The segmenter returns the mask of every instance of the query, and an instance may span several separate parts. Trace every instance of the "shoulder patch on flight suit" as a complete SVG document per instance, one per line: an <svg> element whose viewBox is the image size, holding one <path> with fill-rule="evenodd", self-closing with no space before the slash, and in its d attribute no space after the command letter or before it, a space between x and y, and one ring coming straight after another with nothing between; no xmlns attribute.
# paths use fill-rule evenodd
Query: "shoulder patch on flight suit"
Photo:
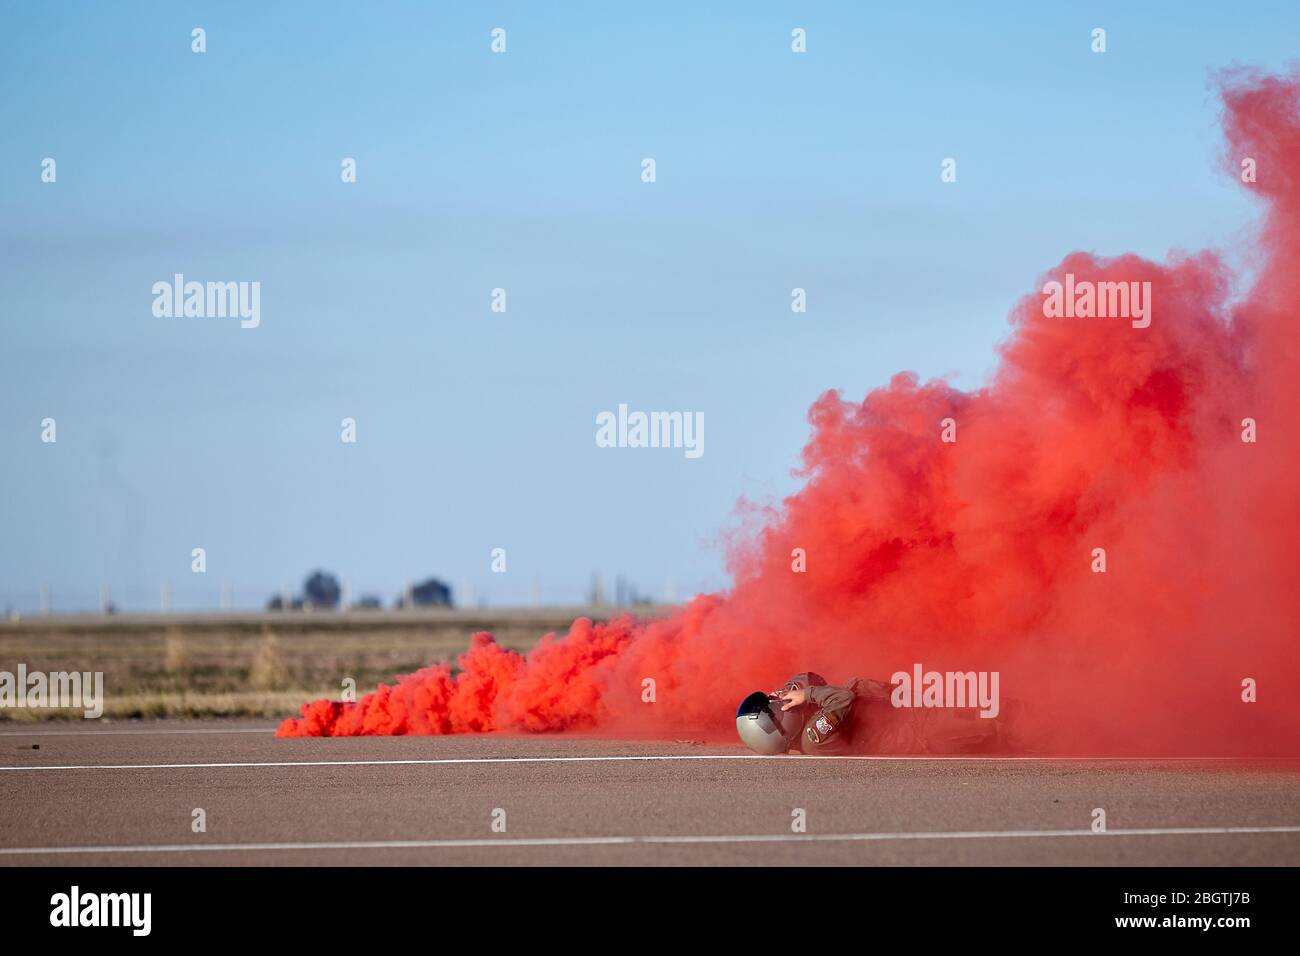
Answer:
<svg viewBox="0 0 1300 956"><path fill-rule="evenodd" d="M831 715L823 711L819 711L815 717L808 724L805 732L809 741L814 744L822 743L834 733L836 726L836 722Z"/></svg>

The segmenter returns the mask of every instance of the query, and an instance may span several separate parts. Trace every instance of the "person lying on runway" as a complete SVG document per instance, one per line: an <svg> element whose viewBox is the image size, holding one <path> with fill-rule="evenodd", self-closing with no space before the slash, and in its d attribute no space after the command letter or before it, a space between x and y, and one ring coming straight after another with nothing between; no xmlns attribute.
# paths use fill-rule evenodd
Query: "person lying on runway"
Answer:
<svg viewBox="0 0 1300 956"><path fill-rule="evenodd" d="M970 753L1019 748L1008 739L1006 713L998 720L982 720L973 709L914 710L897 708L890 702L894 686L884 681L855 678L842 685L832 685L815 672L794 674L778 691L752 693L741 702L735 718L741 742L761 756L794 752L806 755L837 756L858 753Z"/></svg>

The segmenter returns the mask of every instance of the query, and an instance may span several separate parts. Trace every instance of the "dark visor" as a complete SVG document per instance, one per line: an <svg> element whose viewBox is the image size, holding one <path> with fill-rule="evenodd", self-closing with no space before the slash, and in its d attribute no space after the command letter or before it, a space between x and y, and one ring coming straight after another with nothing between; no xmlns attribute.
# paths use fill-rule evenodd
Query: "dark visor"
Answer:
<svg viewBox="0 0 1300 956"><path fill-rule="evenodd" d="M767 693L761 692L753 692L741 702L736 717L750 716L765 712L774 717L770 705L770 699Z"/></svg>

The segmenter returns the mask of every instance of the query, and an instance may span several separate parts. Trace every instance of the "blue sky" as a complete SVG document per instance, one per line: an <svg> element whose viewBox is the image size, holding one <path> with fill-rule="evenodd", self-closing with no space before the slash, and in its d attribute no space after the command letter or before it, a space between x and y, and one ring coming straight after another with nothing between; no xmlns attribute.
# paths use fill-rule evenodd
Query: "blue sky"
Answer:
<svg viewBox="0 0 1300 956"><path fill-rule="evenodd" d="M436 575L492 604L562 602L580 600L594 572L623 575L654 597L726 586L720 541L741 495L761 501L791 492L809 404L831 386L857 398L904 368L976 388L989 373L1010 305L1065 253L1219 248L1232 257L1256 211L1221 171L1213 71L1237 62L1279 70L1296 57L1300 12L1290 3L998 4L976 14L974 4L380 4L7 4L0 12L0 322L0 438L0 604L30 611L44 582L62 609L93 606L103 583L123 606L153 606L165 581L177 607L214 606L223 580L250 607L319 566L389 600L406 580ZM179 271L191 279L262 283L262 325L153 317L151 285ZM594 416L617 407L704 412L706 453L694 461L675 450L597 449ZM191 548L207 549L208 574L190 574ZM808 313L790 313L790 289L807 288ZM491 28L507 29L508 54L490 53ZM808 53L790 53L791 28L807 29ZM357 444L339 441L341 418L358 420ZM508 313L489 311L491 288L507 289ZM942 158L957 158L958 182L940 183ZM341 158L357 159L358 182L340 182ZM490 573L493 547L508 551L507 574ZM1107 53L1090 52L1090 30L1107 29ZM58 443L39 441L44 417L57 419ZM41 183L42 158L56 158L58 182ZM642 158L656 159L658 182L640 182ZM207 30L207 53L190 52L193 27Z"/></svg>

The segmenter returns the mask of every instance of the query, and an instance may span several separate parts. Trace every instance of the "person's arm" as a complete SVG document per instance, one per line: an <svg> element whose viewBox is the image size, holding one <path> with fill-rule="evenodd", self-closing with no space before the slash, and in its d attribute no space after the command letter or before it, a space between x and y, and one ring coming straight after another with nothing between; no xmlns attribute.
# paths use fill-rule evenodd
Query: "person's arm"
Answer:
<svg viewBox="0 0 1300 956"><path fill-rule="evenodd" d="M809 688L807 699L821 710L830 715L835 722L842 720L851 707L855 699L855 694L851 688L831 685L824 685Z"/></svg>

